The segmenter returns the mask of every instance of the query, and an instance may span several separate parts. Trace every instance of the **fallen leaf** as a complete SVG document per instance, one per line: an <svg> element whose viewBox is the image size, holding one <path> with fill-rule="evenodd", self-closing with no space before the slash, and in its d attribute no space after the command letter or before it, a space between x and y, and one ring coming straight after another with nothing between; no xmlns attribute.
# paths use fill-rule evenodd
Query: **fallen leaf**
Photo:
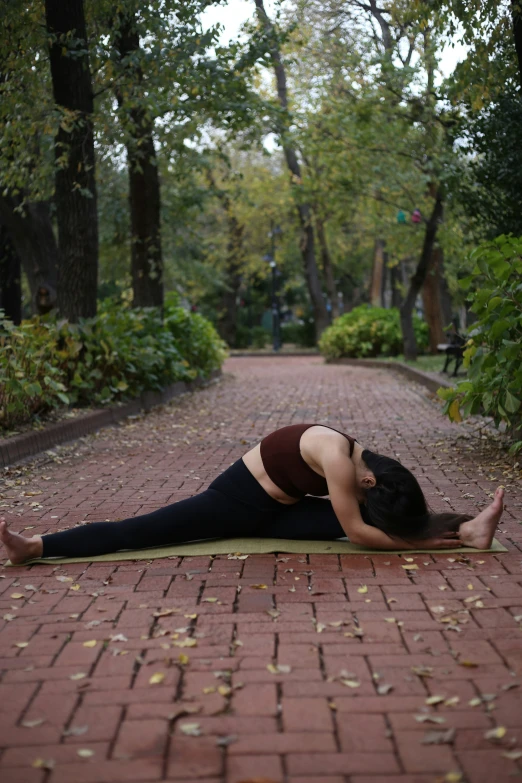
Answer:
<svg viewBox="0 0 522 783"><path fill-rule="evenodd" d="M122 634L115 634L117 635L112 635L108 638L112 642L124 642L128 641L128 638Z"/></svg>
<svg viewBox="0 0 522 783"><path fill-rule="evenodd" d="M82 758L89 758L95 755L95 751L94 751L90 749L78 749L76 754Z"/></svg>
<svg viewBox="0 0 522 783"><path fill-rule="evenodd" d="M280 616L281 612L279 610L273 609L269 609L271 610L266 610L266 613L270 616L275 620L276 619Z"/></svg>
<svg viewBox="0 0 522 783"><path fill-rule="evenodd" d="M408 564L406 565L402 565L402 568L406 570L418 570L418 565L414 564Z"/></svg>
<svg viewBox="0 0 522 783"><path fill-rule="evenodd" d="M225 697L229 696L232 692L232 688L226 685L222 685L217 688L218 693L222 696Z"/></svg>
<svg viewBox="0 0 522 783"><path fill-rule="evenodd" d="M195 619L198 617L197 613L193 613L195 614L188 614L184 615L184 618L189 619Z"/></svg>
<svg viewBox="0 0 522 783"><path fill-rule="evenodd" d="M83 646L89 648L93 648L96 646L97 642L97 640L90 640L83 643Z"/></svg>
<svg viewBox="0 0 522 783"><path fill-rule="evenodd" d="M10 595L11 598L16 599L21 599L25 598L25 595L21 593L14 593Z"/></svg>
<svg viewBox="0 0 522 783"><path fill-rule="evenodd" d="M267 585L265 584L253 584L249 586L253 589L257 589L262 590L267 589Z"/></svg>
<svg viewBox="0 0 522 783"><path fill-rule="evenodd" d="M192 638L187 638L181 641L174 641L172 646L184 648L189 647L196 647L197 645L197 640Z"/></svg>
<svg viewBox="0 0 522 783"><path fill-rule="evenodd" d="M444 783L460 783L463 779L462 773L458 772L450 772L445 775L444 780L443 778Z"/></svg>
<svg viewBox="0 0 522 783"><path fill-rule="evenodd" d="M420 677L432 677L433 667L425 666L415 666L411 667L411 671Z"/></svg>
<svg viewBox="0 0 522 783"><path fill-rule="evenodd" d="M267 669L270 673L275 674L285 674L291 672L291 666L287 665L279 664L268 664Z"/></svg>
<svg viewBox="0 0 522 783"><path fill-rule="evenodd" d="M79 585L81 584L72 584L69 589L75 591L79 591L81 586Z"/></svg>
<svg viewBox="0 0 522 783"><path fill-rule="evenodd" d="M83 726L73 726L66 730L62 731L62 736L81 736L88 731L88 726L87 725Z"/></svg>
<svg viewBox="0 0 522 783"><path fill-rule="evenodd" d="M30 644L27 642L19 642L12 645L18 648L25 648Z"/></svg>
<svg viewBox="0 0 522 783"><path fill-rule="evenodd" d="M70 675L70 679L73 680L78 680L83 679L87 677L87 674L82 672L80 672L72 675Z"/></svg>
<svg viewBox="0 0 522 783"><path fill-rule="evenodd" d="M218 601L218 599L214 597L207 597L209 598L204 598L203 597L202 602L205 602L214 603Z"/></svg>
<svg viewBox="0 0 522 783"><path fill-rule="evenodd" d="M469 660L463 659L465 660L459 660L458 663L461 667L462 666L469 668L477 668L479 664L470 660Z"/></svg>
<svg viewBox="0 0 522 783"><path fill-rule="evenodd" d="M56 580L62 582L71 582L73 581L72 577L62 576L55 576Z"/></svg>
<svg viewBox="0 0 522 783"><path fill-rule="evenodd" d="M44 723L45 719L41 718L39 719L22 721L21 724L24 727L29 728L33 728L41 725Z"/></svg>
<svg viewBox="0 0 522 783"><path fill-rule="evenodd" d="M149 680L149 684L158 684L162 683L165 678L165 674L160 672L159 672L152 675Z"/></svg>
<svg viewBox="0 0 522 783"><path fill-rule="evenodd" d="M201 728L199 723L187 723L180 725L180 729L182 733L188 736L196 736L196 737L201 735Z"/></svg>
<svg viewBox="0 0 522 783"><path fill-rule="evenodd" d="M458 696L454 696L449 698L444 701L444 706L450 707L455 706L460 702L460 698Z"/></svg>
<svg viewBox="0 0 522 783"><path fill-rule="evenodd" d="M522 759L522 751L518 750L513 750L515 751L506 751L501 754L504 757L511 760L516 761L520 759Z"/></svg>
<svg viewBox="0 0 522 783"><path fill-rule="evenodd" d="M287 591L294 593L296 592L296 588L297 587L293 586Z"/></svg>
<svg viewBox="0 0 522 783"><path fill-rule="evenodd" d="M392 690L394 686L392 685L386 684L382 684L377 687L377 693L380 695L386 695Z"/></svg>
<svg viewBox="0 0 522 783"><path fill-rule="evenodd" d="M427 722L439 724L442 724L446 722L446 719L441 716L439 716L429 713L431 714L422 714L414 716L415 721L421 723Z"/></svg>
<svg viewBox="0 0 522 783"><path fill-rule="evenodd" d="M360 687L361 683L359 681L350 679L341 679L341 683L346 686L350 688L356 688Z"/></svg>
<svg viewBox="0 0 522 783"><path fill-rule="evenodd" d="M10 613L3 615L3 619L7 622L9 622L15 619L16 619L17 616L12 614L8 614Z"/></svg>
<svg viewBox="0 0 522 783"><path fill-rule="evenodd" d="M202 692L206 695L210 694L211 693L215 693L216 691L217 690L215 686L207 686L202 689Z"/></svg>
<svg viewBox="0 0 522 783"><path fill-rule="evenodd" d="M216 745L222 747L226 747L231 744L237 741L238 737L237 735L227 735L229 736L218 737L216 740Z"/></svg>
<svg viewBox="0 0 522 783"><path fill-rule="evenodd" d="M337 711L337 706L334 701L330 701L329 703L328 701L328 707L333 711Z"/></svg>
<svg viewBox="0 0 522 783"><path fill-rule="evenodd" d="M152 616L158 618L169 616L175 613L181 611L178 609L172 608L170 609L166 609L153 612Z"/></svg>
<svg viewBox="0 0 522 783"><path fill-rule="evenodd" d="M484 738L491 741L501 740L505 735L507 731L505 727L500 726L493 729L489 730L484 733Z"/></svg>
<svg viewBox="0 0 522 783"><path fill-rule="evenodd" d="M452 744L455 738L455 728L448 728L450 729L439 731L435 730L426 733L422 740L422 744L428 744L426 745L435 744L437 745L442 744Z"/></svg>
<svg viewBox="0 0 522 783"><path fill-rule="evenodd" d="M183 653L181 653L178 659L181 665L185 665L189 663L189 656Z"/></svg>
<svg viewBox="0 0 522 783"><path fill-rule="evenodd" d="M40 758L36 758L32 763L32 767L42 769L49 770L53 770L56 762L52 759L45 760Z"/></svg>
<svg viewBox="0 0 522 783"><path fill-rule="evenodd" d="M438 695L434 695L430 697L429 697L425 700L425 704L429 705L430 706L439 704L444 702L446 697Z"/></svg>
<svg viewBox="0 0 522 783"><path fill-rule="evenodd" d="M365 594L368 592L368 588L366 585L362 585L361 587L357 589L357 592L361 594Z"/></svg>

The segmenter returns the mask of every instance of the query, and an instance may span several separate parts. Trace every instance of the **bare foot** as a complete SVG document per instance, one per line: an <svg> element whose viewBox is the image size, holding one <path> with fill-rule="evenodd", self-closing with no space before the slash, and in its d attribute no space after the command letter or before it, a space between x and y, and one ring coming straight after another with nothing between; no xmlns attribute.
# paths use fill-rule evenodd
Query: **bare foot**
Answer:
<svg viewBox="0 0 522 783"><path fill-rule="evenodd" d="M43 550L42 538L39 536L25 537L20 534L9 531L4 517L0 517L0 542L4 545L11 563L15 565L23 563L28 560L35 558L41 557Z"/></svg>
<svg viewBox="0 0 522 783"><path fill-rule="evenodd" d="M463 545L480 549L489 549L493 539L496 526L503 512L503 501L504 491L500 486L495 492L494 499L492 503L473 519L460 525L459 530L459 537Z"/></svg>

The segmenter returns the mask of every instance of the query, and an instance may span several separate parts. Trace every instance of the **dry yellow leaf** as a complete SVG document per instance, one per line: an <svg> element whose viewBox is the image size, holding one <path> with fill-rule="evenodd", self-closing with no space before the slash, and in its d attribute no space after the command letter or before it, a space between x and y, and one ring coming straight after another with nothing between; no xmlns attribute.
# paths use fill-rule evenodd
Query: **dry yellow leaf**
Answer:
<svg viewBox="0 0 522 783"><path fill-rule="evenodd" d="M24 648L28 646L30 644L27 642L17 642L19 643L15 643L14 646L20 648Z"/></svg>
<svg viewBox="0 0 522 783"><path fill-rule="evenodd" d="M414 564L408 564L406 565L402 565L402 568L406 570L418 570L418 565Z"/></svg>
<svg viewBox="0 0 522 783"><path fill-rule="evenodd" d="M214 603L218 601L218 599L214 597L209 597L207 598L203 598L202 600L203 602L207 602Z"/></svg>
<svg viewBox="0 0 522 783"><path fill-rule="evenodd" d="M95 755L95 751L94 751L90 749L78 749L77 751L77 755L82 758L89 758Z"/></svg>
<svg viewBox="0 0 522 783"><path fill-rule="evenodd" d="M89 648L93 648L96 646L97 642L97 640L90 640L83 643L83 646Z"/></svg>
<svg viewBox="0 0 522 783"><path fill-rule="evenodd" d="M355 680L342 679L341 682L344 685L351 688L359 688L361 683Z"/></svg>
<svg viewBox="0 0 522 783"><path fill-rule="evenodd" d="M460 783L463 779L462 773L458 772L450 772L445 775L444 779L444 783Z"/></svg>
<svg viewBox="0 0 522 783"><path fill-rule="evenodd" d="M25 595L21 593L12 593L10 597L14 599L21 599L25 598Z"/></svg>
<svg viewBox="0 0 522 783"><path fill-rule="evenodd" d="M436 705L441 703L445 701L445 697L443 696L437 695L433 695L425 700L426 705Z"/></svg>
<svg viewBox="0 0 522 783"><path fill-rule="evenodd" d="M267 589L267 585L265 584L253 584L249 586L254 589Z"/></svg>
<svg viewBox="0 0 522 783"><path fill-rule="evenodd" d="M70 675L70 679L73 680L78 680L83 679L87 677L87 674L82 672L77 673L72 675Z"/></svg>
<svg viewBox="0 0 522 783"><path fill-rule="evenodd" d="M193 613L195 614L186 614L185 613L184 618L191 619L195 619L198 617L197 613Z"/></svg>
<svg viewBox="0 0 522 783"><path fill-rule="evenodd" d="M189 663L189 656L183 653L182 652L179 656L179 662L183 665L185 665Z"/></svg>
<svg viewBox="0 0 522 783"><path fill-rule="evenodd" d="M366 585L362 585L361 587L357 589L357 592L361 594L365 594L368 592L368 588Z"/></svg>
<svg viewBox="0 0 522 783"><path fill-rule="evenodd" d="M224 685L220 685L217 690L220 695L225 697L230 695L232 693L232 689L230 686Z"/></svg>
<svg viewBox="0 0 522 783"><path fill-rule="evenodd" d="M181 641L174 641L172 646L185 648L188 647L196 647L197 645L197 640L192 638L187 638Z"/></svg>
<svg viewBox="0 0 522 783"><path fill-rule="evenodd" d="M79 591L80 589L80 584L72 584L69 589L75 591Z"/></svg>
<svg viewBox="0 0 522 783"><path fill-rule="evenodd" d="M202 691L205 695L216 692L216 687L214 686L209 686L204 688L203 687Z"/></svg>
<svg viewBox="0 0 522 783"><path fill-rule="evenodd" d="M157 672L151 676L149 680L149 684L158 684L162 683L165 678L165 674L160 672Z"/></svg>
<svg viewBox="0 0 522 783"><path fill-rule="evenodd" d="M180 729L182 733L188 736L200 736L201 734L200 724L196 723L188 723L180 725Z"/></svg>
<svg viewBox="0 0 522 783"><path fill-rule="evenodd" d="M499 726L484 733L484 738L490 740L500 740L507 734L507 730L504 726Z"/></svg>

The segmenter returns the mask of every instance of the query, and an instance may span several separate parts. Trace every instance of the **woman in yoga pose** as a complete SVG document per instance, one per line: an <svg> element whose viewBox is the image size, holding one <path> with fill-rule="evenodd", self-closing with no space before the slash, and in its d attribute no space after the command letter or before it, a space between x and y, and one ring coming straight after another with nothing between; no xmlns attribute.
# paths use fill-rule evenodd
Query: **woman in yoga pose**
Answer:
<svg viewBox="0 0 522 783"><path fill-rule="evenodd" d="M148 514L115 522L103 522L88 524L57 533L27 538L9 531L4 518L0 518L0 536L11 562L18 564L34 558L93 556L125 549L138 549L204 539L244 536L326 540L347 536L351 542L379 550L423 548L440 549L465 545L482 549L488 549L503 508L503 489L497 489L493 502L476 517L453 513L435 514L430 511L418 482L412 473L395 460L364 449L354 438L324 425L299 424L281 428L269 435L210 484L204 492Z"/></svg>

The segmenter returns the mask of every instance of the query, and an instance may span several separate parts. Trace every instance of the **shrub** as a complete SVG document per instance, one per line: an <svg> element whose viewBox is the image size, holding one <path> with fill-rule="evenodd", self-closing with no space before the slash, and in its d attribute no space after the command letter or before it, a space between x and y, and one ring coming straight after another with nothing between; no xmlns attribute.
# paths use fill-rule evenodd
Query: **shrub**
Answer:
<svg viewBox="0 0 522 783"><path fill-rule="evenodd" d="M334 320L331 326L324 331L319 342L319 349L327 360L345 357L374 357L382 355L393 356L402 352L403 346L403 341L401 332L399 312L396 308L388 309L366 305L361 305ZM416 316L414 316L414 326L419 350L425 349L428 344L428 326Z"/></svg>
<svg viewBox="0 0 522 783"><path fill-rule="evenodd" d="M503 421L514 436L513 453L522 448L522 440L515 440L520 434L522 423L520 414L522 388L522 239L503 235L493 241L482 244L470 256L475 263L472 274L459 283L466 290L474 289L468 295L472 311L477 314L478 320L473 326L464 355L464 363L468 370L467 379L451 389L440 389L438 393L445 401L444 411L453 421L460 421L468 415L480 413L491 416L498 427Z"/></svg>
<svg viewBox="0 0 522 783"><path fill-rule="evenodd" d="M283 344L289 343L303 347L315 347L315 325L313 319L306 319L306 320L283 323L281 327L282 340Z"/></svg>
<svg viewBox="0 0 522 783"><path fill-rule="evenodd" d="M208 377L213 370L220 367L225 357L224 346L213 326L198 314L189 313L177 306L167 307L163 323L157 310L152 308L132 309L113 302L106 302L101 305L97 316L74 324L47 316L34 318L17 327L7 320L0 320L0 424L5 428L12 427L47 409L70 403L80 405L102 404L139 395L143 390L158 390L175 381Z"/></svg>

